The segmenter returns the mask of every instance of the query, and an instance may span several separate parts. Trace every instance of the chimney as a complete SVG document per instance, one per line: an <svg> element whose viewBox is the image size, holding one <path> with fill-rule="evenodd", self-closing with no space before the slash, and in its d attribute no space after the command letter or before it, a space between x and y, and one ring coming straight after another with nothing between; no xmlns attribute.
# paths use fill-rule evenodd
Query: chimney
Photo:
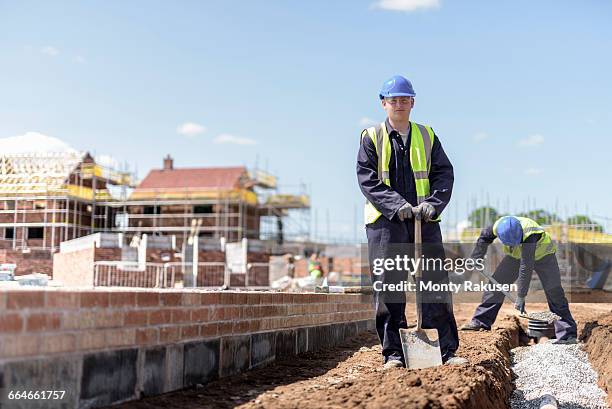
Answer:
<svg viewBox="0 0 612 409"><path fill-rule="evenodd" d="M163 169L166 170L172 170L173 168L173 161L172 157L168 154L163 160Z"/></svg>

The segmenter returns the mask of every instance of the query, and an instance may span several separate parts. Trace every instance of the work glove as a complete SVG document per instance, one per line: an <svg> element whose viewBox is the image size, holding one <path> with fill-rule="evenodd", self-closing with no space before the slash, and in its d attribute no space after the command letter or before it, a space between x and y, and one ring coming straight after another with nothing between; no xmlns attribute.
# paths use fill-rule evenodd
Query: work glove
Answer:
<svg viewBox="0 0 612 409"><path fill-rule="evenodd" d="M525 307L525 298L523 297L517 297L514 305L515 309L519 311L522 314L526 314Z"/></svg>
<svg viewBox="0 0 612 409"><path fill-rule="evenodd" d="M423 221L428 222L432 220L435 215L436 212L434 206L427 202L423 202L417 206L413 208L413 213L415 216L420 215L420 217Z"/></svg>
<svg viewBox="0 0 612 409"><path fill-rule="evenodd" d="M400 220L401 221L405 221L403 220L410 219L413 215L413 208L411 204L407 202L404 205L398 209L397 214Z"/></svg>

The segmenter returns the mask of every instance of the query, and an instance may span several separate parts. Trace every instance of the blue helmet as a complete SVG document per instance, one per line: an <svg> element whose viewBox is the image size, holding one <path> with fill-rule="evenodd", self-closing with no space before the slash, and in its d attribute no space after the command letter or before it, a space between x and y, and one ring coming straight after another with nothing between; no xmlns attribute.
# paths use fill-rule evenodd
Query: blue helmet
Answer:
<svg viewBox="0 0 612 409"><path fill-rule="evenodd" d="M417 96L410 81L404 77L399 75L396 75L385 81L381 88L379 96L381 100L385 98L391 97L408 96L412 97Z"/></svg>
<svg viewBox="0 0 612 409"><path fill-rule="evenodd" d="M497 226L497 235L503 244L509 246L515 246L521 243L523 235L523 230L519 220L515 217L511 216L506 216L500 220Z"/></svg>

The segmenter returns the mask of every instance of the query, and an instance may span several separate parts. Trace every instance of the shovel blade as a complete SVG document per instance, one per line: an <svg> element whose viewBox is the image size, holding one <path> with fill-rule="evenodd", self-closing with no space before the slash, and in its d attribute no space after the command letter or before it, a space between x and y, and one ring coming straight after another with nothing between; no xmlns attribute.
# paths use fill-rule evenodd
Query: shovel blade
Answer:
<svg viewBox="0 0 612 409"><path fill-rule="evenodd" d="M442 359L438 331L435 329L422 329L418 330L414 328L410 329L400 329L400 337L407 369L419 369L442 365Z"/></svg>

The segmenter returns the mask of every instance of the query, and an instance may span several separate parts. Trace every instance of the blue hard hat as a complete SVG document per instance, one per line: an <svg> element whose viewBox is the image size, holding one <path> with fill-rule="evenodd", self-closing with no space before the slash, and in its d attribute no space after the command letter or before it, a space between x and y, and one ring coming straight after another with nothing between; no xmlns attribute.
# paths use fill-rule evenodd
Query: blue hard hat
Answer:
<svg viewBox="0 0 612 409"><path fill-rule="evenodd" d="M385 81L381 88L379 96L381 100L385 98L391 97L408 96L412 97L417 96L410 81L404 77L399 75L396 75Z"/></svg>
<svg viewBox="0 0 612 409"><path fill-rule="evenodd" d="M506 216L498 223L497 230L497 235L503 244L509 246L515 246L521 243L523 235L523 230L519 220L515 217L511 216Z"/></svg>

